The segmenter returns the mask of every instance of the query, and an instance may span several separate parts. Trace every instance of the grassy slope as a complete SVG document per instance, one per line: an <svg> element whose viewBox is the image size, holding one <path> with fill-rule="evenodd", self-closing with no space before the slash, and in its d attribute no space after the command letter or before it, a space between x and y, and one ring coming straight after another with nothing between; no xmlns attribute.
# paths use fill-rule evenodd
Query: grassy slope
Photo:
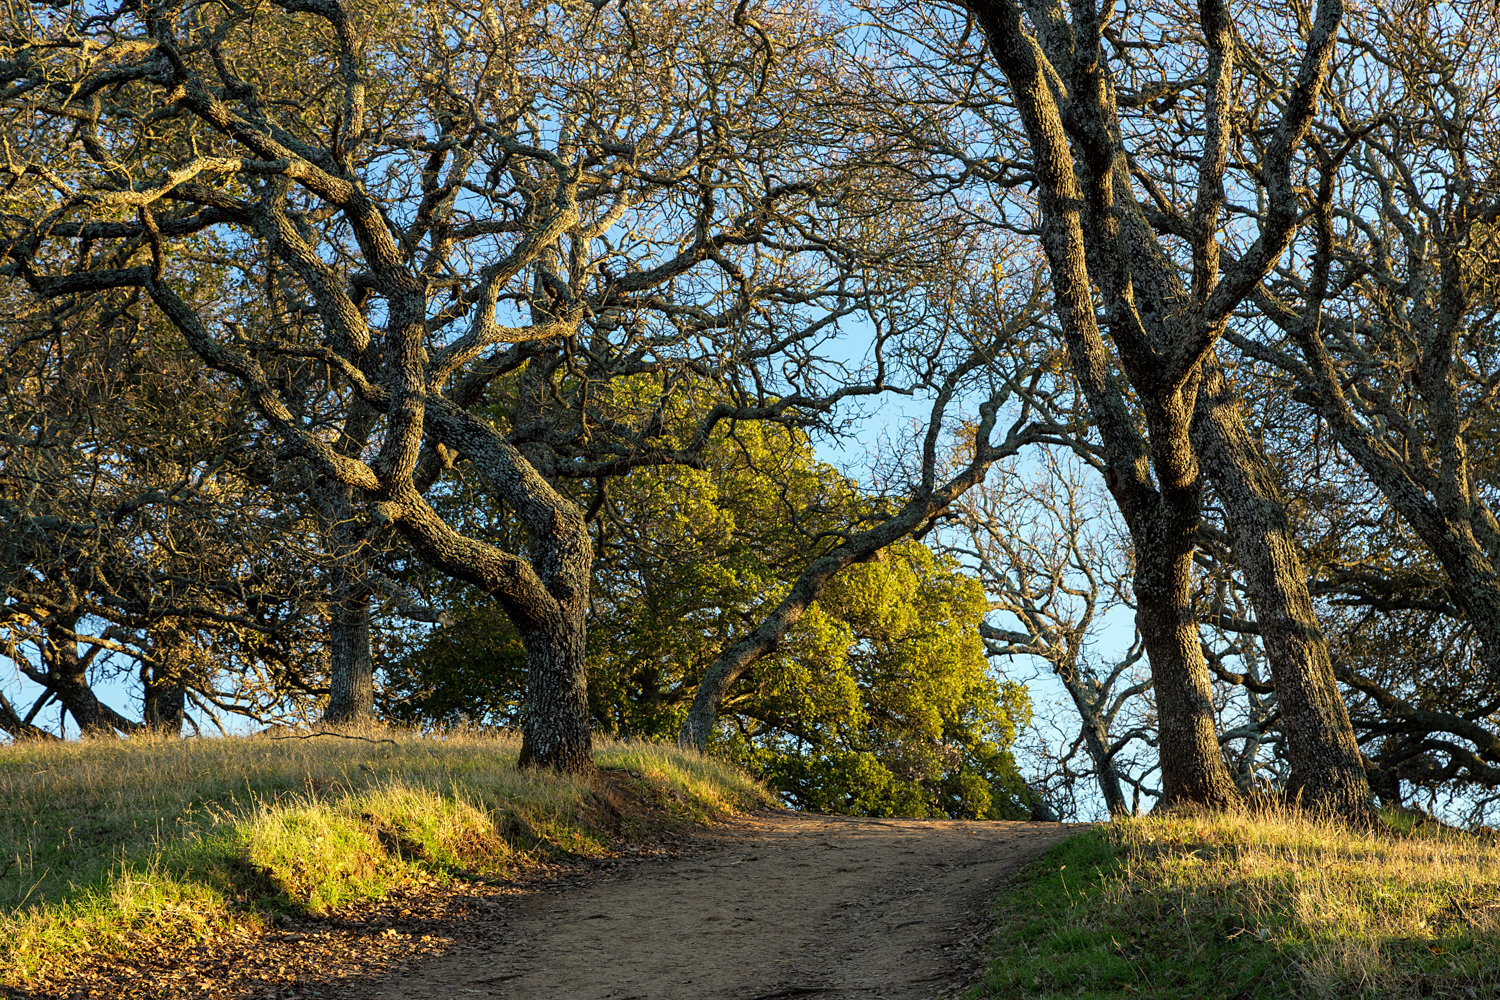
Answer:
<svg viewBox="0 0 1500 1000"><path fill-rule="evenodd" d="M19 986L97 953L120 953L138 936L195 937L236 924L260 924L267 910L325 911L356 900L380 897L394 885L479 877L517 869L548 856L601 853L621 830L622 816L596 788L580 781L516 770L517 741L474 734L427 738L376 732L372 742L334 737L103 741L0 747L0 984ZM601 768L615 768L632 791L658 806L664 819L695 821L771 802L765 790L728 766L670 747L602 741L596 755Z"/></svg>
<svg viewBox="0 0 1500 1000"><path fill-rule="evenodd" d="M1048 853L998 903L997 957L975 996L1006 998L1153 998L1157 1000L1228 998L1312 998L1494 997L1500 994L1500 850L1492 837L1479 838L1430 826L1357 834L1299 817L1176 816L1126 820L1074 838Z"/></svg>

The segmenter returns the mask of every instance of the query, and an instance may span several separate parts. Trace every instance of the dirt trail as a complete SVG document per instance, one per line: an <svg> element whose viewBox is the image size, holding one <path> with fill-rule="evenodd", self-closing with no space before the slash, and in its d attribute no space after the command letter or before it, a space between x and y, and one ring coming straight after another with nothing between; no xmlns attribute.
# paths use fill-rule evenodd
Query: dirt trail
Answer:
<svg viewBox="0 0 1500 1000"><path fill-rule="evenodd" d="M630 862L608 874L593 874L571 885L508 898L471 924L453 949L382 985L372 996L387 1000L490 996L514 1000L743 1000L789 996L926 1000L955 994L979 967L987 904L1004 875L1080 828L1057 824L894 820L778 814L739 822L704 834L688 857Z"/></svg>

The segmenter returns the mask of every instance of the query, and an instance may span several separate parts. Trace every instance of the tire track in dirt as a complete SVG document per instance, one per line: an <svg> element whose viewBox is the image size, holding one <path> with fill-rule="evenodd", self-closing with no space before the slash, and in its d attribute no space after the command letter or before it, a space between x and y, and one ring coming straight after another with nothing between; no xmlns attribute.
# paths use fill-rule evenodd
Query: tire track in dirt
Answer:
<svg viewBox="0 0 1500 1000"><path fill-rule="evenodd" d="M988 905L1006 875L1082 827L1050 823L896 820L776 813L725 825L696 838L697 850L674 859L633 861L611 874L591 874L568 885L512 897L459 933L453 948L368 994L379 1000L492 997L508 1000L759 1000L795 996L897 1000L931 1000L956 994L982 965Z"/></svg>

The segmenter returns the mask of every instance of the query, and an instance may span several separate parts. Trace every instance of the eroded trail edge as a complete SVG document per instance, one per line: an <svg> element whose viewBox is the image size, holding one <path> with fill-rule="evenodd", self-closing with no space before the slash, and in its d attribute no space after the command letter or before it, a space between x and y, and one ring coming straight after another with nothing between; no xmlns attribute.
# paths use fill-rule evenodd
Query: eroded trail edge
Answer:
<svg viewBox="0 0 1500 1000"><path fill-rule="evenodd" d="M483 996L531 1000L745 1000L796 995L927 1000L956 994L980 967L988 904L1005 877L1081 827L1046 823L926 821L776 814L749 818L704 833L689 856L636 862L562 886L511 897L471 922L447 951L371 991L380 1000Z"/></svg>

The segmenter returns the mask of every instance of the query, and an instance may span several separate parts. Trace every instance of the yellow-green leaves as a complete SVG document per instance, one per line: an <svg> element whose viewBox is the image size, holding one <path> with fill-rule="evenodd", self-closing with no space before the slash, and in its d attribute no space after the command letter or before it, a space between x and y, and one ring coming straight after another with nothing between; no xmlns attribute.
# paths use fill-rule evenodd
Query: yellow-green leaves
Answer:
<svg viewBox="0 0 1500 1000"><path fill-rule="evenodd" d="M990 676L976 627L987 609L979 586L918 542L896 545L882 562L854 567L831 583L815 610L802 618L781 651L757 665L750 679L755 692L725 706L739 717L725 742L730 752L803 807L832 812L965 817L1001 817L1021 813L1022 784L1008 749L1029 717L1030 703L1024 687Z"/></svg>

